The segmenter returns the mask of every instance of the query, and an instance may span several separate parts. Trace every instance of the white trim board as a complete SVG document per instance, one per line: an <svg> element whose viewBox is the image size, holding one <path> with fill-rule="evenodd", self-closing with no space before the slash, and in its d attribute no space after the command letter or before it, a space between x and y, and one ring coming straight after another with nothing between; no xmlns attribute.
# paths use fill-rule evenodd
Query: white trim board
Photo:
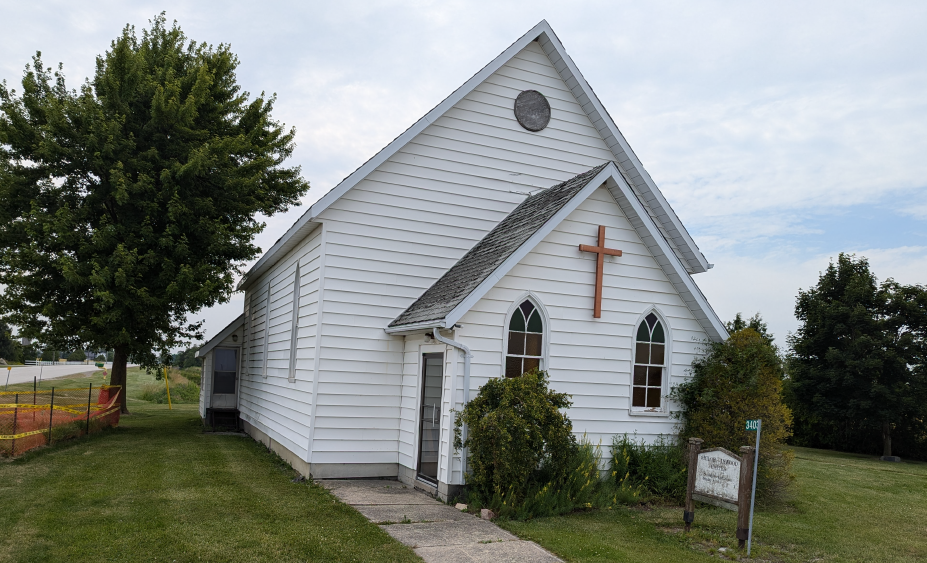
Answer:
<svg viewBox="0 0 927 563"><path fill-rule="evenodd" d="M546 20L542 20L445 99L327 193L306 211L243 276L235 290L239 291L247 288L278 260L302 240L314 227L313 223L324 210L396 153L409 142L533 41L537 40L555 67L609 147L623 173L632 181L686 262L686 272L697 273L706 271L710 266L660 191L570 57Z"/></svg>

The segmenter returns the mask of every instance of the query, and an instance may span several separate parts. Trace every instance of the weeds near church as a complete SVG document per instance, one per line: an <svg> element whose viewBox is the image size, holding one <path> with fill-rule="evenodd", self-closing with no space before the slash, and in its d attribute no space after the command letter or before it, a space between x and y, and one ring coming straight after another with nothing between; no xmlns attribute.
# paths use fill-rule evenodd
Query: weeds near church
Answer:
<svg viewBox="0 0 927 563"><path fill-rule="evenodd" d="M638 441L628 436L614 436L611 449L610 470L611 478L618 487L625 481L637 488L643 500L657 499L666 501L683 502L685 494L687 481L687 470L685 462L685 451L674 441L661 436L652 444L647 444L642 440Z"/></svg>
<svg viewBox="0 0 927 563"><path fill-rule="evenodd" d="M578 445L572 433L572 423L562 410L570 406L569 396L549 390L545 371L533 371L516 378L491 379L455 419L455 448L468 447L468 462L472 470L467 476L467 501L473 511L486 507L502 518L524 519L563 514L579 509L606 508L656 499L675 500L684 494L686 479L681 450L662 437L650 445L627 438L617 438L612 445L608 473L602 472L601 445L594 445L584 438ZM466 422L469 434L465 442L462 438L462 426Z"/></svg>
<svg viewBox="0 0 927 563"><path fill-rule="evenodd" d="M188 368L183 370L170 369L169 376L171 403L181 404L186 403L199 403L200 391L201 368ZM146 401L161 404L167 404L167 390L162 377L159 381L143 385L139 398Z"/></svg>
<svg viewBox="0 0 927 563"><path fill-rule="evenodd" d="M770 563L807 563L812 561L858 563L884 562L913 563L927 560L927 463L886 464L872 457L821 450L794 448L795 493L787 503L771 508L757 509L752 560ZM502 527L524 539L532 540L566 560L576 563L596 563L607 561L662 563L716 562L744 557L736 547L736 513L708 506L700 507L690 535L682 533L682 508L678 506L636 506L582 512L527 521L507 520L498 522Z"/></svg>

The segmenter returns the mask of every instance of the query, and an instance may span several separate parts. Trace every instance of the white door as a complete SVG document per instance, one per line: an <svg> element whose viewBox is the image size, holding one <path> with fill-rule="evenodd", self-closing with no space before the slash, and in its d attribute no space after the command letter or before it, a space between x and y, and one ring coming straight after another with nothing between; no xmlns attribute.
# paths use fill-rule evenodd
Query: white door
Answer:
<svg viewBox="0 0 927 563"><path fill-rule="evenodd" d="M237 405L238 354L238 348L216 348L213 352L212 391L211 407L221 409L234 409Z"/></svg>

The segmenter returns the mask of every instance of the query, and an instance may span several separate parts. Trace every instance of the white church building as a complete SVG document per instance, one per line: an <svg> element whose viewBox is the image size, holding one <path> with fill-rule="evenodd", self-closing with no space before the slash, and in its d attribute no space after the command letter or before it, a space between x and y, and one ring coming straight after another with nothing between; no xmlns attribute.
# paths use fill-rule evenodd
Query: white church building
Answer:
<svg viewBox="0 0 927 563"><path fill-rule="evenodd" d="M541 22L382 150L311 206L244 276L238 288L244 292L244 314L198 351L205 361L200 414L210 422L228 416L304 474L319 478L390 477L445 498L465 482L466 452L453 449L453 416L490 378L517 377L534 367L548 371L552 388L573 396L569 414L576 434L607 446L615 434L634 433L645 439L675 432L668 391L682 380L704 341L726 339L725 328L691 277L711 267L545 20Z"/></svg>

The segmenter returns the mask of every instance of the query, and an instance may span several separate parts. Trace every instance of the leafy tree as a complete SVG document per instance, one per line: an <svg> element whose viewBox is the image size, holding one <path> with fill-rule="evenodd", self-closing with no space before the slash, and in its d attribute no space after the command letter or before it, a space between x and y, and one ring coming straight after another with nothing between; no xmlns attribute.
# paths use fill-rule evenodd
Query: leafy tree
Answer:
<svg viewBox="0 0 927 563"><path fill-rule="evenodd" d="M37 54L22 76L22 94L0 84L0 230L0 284L7 286L0 300L0 316L23 328L23 333L61 349L98 348L115 350L110 383L123 386L121 401L125 411L126 363L130 356L149 369L156 368L162 355L194 338L201 338L201 323L187 324L187 314L228 299L243 264L259 254L252 238L265 227L255 215L269 216L295 205L308 188L298 168L281 166L294 150L294 131L271 119L275 96L251 97L238 86L235 72L239 62L227 44L212 46L188 40L176 23L170 28L161 13L138 38L133 27L127 26L105 54L97 58L95 75L77 91L67 89L62 68L53 73Z"/></svg>
<svg viewBox="0 0 927 563"><path fill-rule="evenodd" d="M724 323L730 335L746 328L750 328L757 332L760 336L770 344L774 346L774 337L768 331L767 325L762 319L759 312L749 319L744 320L741 313L739 311L731 322ZM776 350L778 354L778 348Z"/></svg>
<svg viewBox="0 0 927 563"><path fill-rule="evenodd" d="M672 389L671 395L682 407L676 415L681 421L680 438L698 437L704 440L704 447L723 447L736 453L742 445L752 445L755 441L755 433L746 431L745 422L749 419L762 419L759 467L757 484L758 496L773 501L782 494L792 479L791 468L792 454L781 447L791 434L790 428L792 417L790 410L783 401L783 363L769 336L765 336L744 322L739 315L728 327L742 326L725 341L708 343L706 354L694 361L691 370L692 377ZM751 319L751 324L766 331L758 315Z"/></svg>
<svg viewBox="0 0 927 563"><path fill-rule="evenodd" d="M41 355L40 351L36 346L32 345L24 346L23 345L20 356L20 360L24 362L27 360L33 361Z"/></svg>
<svg viewBox="0 0 927 563"><path fill-rule="evenodd" d="M67 358L68 361L83 361L87 359L85 352L79 350L70 353Z"/></svg>
<svg viewBox="0 0 927 563"><path fill-rule="evenodd" d="M20 354L19 345L13 337L11 328L6 324L0 322L0 358L10 361L17 361Z"/></svg>
<svg viewBox="0 0 927 563"><path fill-rule="evenodd" d="M202 347L202 344L188 348L179 353L173 355L172 361L174 365L182 369L196 366L197 367L202 367L202 358L195 357L197 350Z"/></svg>
<svg viewBox="0 0 927 563"><path fill-rule="evenodd" d="M879 285L865 258L841 253L820 276L817 286L798 294L795 311L801 326L790 339L791 348L789 396L800 420L798 427L800 443L856 451L874 450L872 442L881 442L883 456L892 455L892 431L923 423L927 410L927 363L927 290L920 286L904 286L889 279Z"/></svg>

